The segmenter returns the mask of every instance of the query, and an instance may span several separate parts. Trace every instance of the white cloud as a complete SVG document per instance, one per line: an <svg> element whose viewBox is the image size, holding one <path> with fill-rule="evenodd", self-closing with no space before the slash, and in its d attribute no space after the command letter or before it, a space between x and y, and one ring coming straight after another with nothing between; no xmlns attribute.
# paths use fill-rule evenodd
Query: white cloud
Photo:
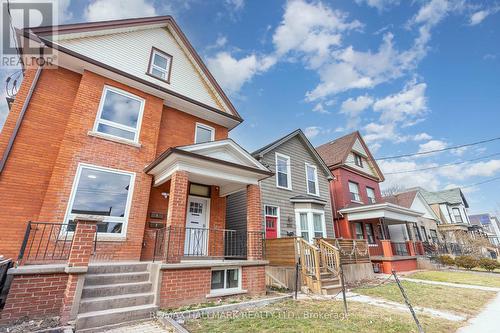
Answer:
<svg viewBox="0 0 500 333"><path fill-rule="evenodd" d="M457 148L450 151L451 154L458 156L462 156L468 149L468 147L460 147L462 148Z"/></svg>
<svg viewBox="0 0 500 333"><path fill-rule="evenodd" d="M474 177L490 177L496 175L500 170L500 160L488 160L490 161L483 162L469 163L457 165L453 165L445 167L439 169L439 174L448 178L453 179L461 180Z"/></svg>
<svg viewBox="0 0 500 333"><path fill-rule="evenodd" d="M324 108L323 103L317 103L312 110L314 112L316 112L322 114L330 114L330 112Z"/></svg>
<svg viewBox="0 0 500 333"><path fill-rule="evenodd" d="M84 17L89 21L97 21L118 19L153 16L157 15L156 9L150 1L144 0L95 0L88 5L84 13Z"/></svg>
<svg viewBox="0 0 500 333"><path fill-rule="evenodd" d="M321 127L315 126L311 126L306 128L305 127L304 133L308 139L311 139L317 136L321 131Z"/></svg>
<svg viewBox="0 0 500 333"><path fill-rule="evenodd" d="M445 149L448 146L446 142L439 140L431 140L427 142L419 145L419 149L418 152L421 153L432 151Z"/></svg>
<svg viewBox="0 0 500 333"><path fill-rule="evenodd" d="M430 135L424 132L425 133L421 133L414 135L413 140L416 141L423 141L430 140L433 138Z"/></svg>
<svg viewBox="0 0 500 333"><path fill-rule="evenodd" d="M366 95L362 95L354 99L350 98L344 101L341 106L340 113L345 114L348 118L347 128L354 128L358 126L360 122L360 117L361 113L372 105L374 101L372 97Z"/></svg>
<svg viewBox="0 0 500 333"><path fill-rule="evenodd" d="M393 5L399 4L399 0L355 0L358 5L365 4L370 7L376 8L377 10L381 11Z"/></svg>
<svg viewBox="0 0 500 333"><path fill-rule="evenodd" d="M413 172L410 174L406 173L392 174L387 174L393 172L398 172L404 170L412 170L419 169L432 165L426 165L418 164L414 161L380 160L378 164L385 176L386 180L381 184L381 188L384 189L396 186L400 186L404 188L407 188L419 186L431 191L438 190L441 184L438 176L435 172L429 171L421 171Z"/></svg>
<svg viewBox="0 0 500 333"><path fill-rule="evenodd" d="M235 93L239 91L244 84L252 79L256 75L266 71L275 64L276 60L273 56L258 56L254 54L249 55L240 59L235 58L228 52L218 52L214 57L206 59L208 66L220 84L230 93Z"/></svg>
<svg viewBox="0 0 500 333"><path fill-rule="evenodd" d="M226 36L220 35L219 35L214 43L206 47L207 50L215 49L219 49L224 47L227 44L228 40Z"/></svg>
<svg viewBox="0 0 500 333"><path fill-rule="evenodd" d="M445 190L448 189L460 188L463 193L465 194L477 192L479 189L479 187L475 186L462 187L461 185L453 184L455 183L450 183L444 187Z"/></svg>
<svg viewBox="0 0 500 333"><path fill-rule="evenodd" d="M238 11L243 9L245 5L245 0L225 0L226 5L230 7L233 10Z"/></svg>
<svg viewBox="0 0 500 333"><path fill-rule="evenodd" d="M500 11L500 5L494 7L477 11L471 14L469 20L469 25L473 26L479 24L485 19L489 16L494 14Z"/></svg>

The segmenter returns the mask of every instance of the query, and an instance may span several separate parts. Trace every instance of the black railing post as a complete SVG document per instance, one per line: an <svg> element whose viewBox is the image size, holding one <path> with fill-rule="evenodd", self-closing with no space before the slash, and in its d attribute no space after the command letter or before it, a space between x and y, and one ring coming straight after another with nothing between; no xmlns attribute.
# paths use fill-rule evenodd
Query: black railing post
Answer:
<svg viewBox="0 0 500 333"><path fill-rule="evenodd" d="M23 240L18 258L17 262L18 261L19 262L23 259L26 247L29 239L31 228L31 221L29 221L27 225L27 226Z"/></svg>

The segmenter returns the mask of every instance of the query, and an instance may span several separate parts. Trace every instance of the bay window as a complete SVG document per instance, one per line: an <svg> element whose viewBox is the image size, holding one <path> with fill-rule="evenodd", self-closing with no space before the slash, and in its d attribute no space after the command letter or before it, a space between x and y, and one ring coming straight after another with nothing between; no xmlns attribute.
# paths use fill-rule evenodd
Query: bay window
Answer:
<svg viewBox="0 0 500 333"><path fill-rule="evenodd" d="M313 242L314 238L321 238L327 236L326 231L325 218L324 211L311 209L297 209L296 212L296 221L299 221L296 225L297 229L297 235L301 237L305 240L311 243Z"/></svg>

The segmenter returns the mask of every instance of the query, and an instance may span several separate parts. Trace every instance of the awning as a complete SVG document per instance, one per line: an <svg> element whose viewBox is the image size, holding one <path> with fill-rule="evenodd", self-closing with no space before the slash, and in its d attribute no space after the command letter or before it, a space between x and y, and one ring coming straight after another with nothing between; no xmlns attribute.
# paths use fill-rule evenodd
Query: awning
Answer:
<svg viewBox="0 0 500 333"><path fill-rule="evenodd" d="M171 148L167 150L145 168L145 172L154 177L153 186L158 186L168 181L174 172L179 171L187 171L190 181L196 183L219 186L221 196L225 196L239 191L245 189L247 185L252 184L257 185L259 181L273 175L273 173L254 158L231 139L223 140Z"/></svg>
<svg viewBox="0 0 500 333"><path fill-rule="evenodd" d="M381 204L364 205L341 209L339 212L343 215L347 215L348 221L357 221L362 220L384 218L388 225L391 221L396 223L417 222L417 218L423 215L423 213L419 212L400 206L389 203L379 203Z"/></svg>

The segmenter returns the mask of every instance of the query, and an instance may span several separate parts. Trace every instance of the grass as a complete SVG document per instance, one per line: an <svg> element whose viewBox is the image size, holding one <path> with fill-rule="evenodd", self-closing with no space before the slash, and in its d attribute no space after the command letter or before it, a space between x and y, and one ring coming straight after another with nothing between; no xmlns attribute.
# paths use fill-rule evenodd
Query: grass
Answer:
<svg viewBox="0 0 500 333"><path fill-rule="evenodd" d="M363 333L380 332L388 333L417 332L416 326L409 313L397 312L360 303L348 302L349 315L344 318L342 302L338 301L322 301L318 300L310 301L295 301L291 300L244 312L238 312L222 315L218 318L208 317L194 320L189 320L184 324L190 332L311 332L319 333L324 332L359 332ZM426 316L418 316L426 332L454 332L462 323L452 322Z"/></svg>
<svg viewBox="0 0 500 333"><path fill-rule="evenodd" d="M480 274L472 272L464 272L442 271L427 271L423 272L419 272L406 276L407 277L417 279L445 282L476 285L482 286L495 287L500 287L500 276L484 274Z"/></svg>
<svg viewBox="0 0 500 333"><path fill-rule="evenodd" d="M480 312L489 300L495 297L496 293L492 292L469 289L465 289L441 286L437 285L428 285L406 281L402 281L402 284L412 305L425 307L457 313L472 316ZM404 303L404 300L396 283L392 282L384 285L373 288L357 288L352 291L365 295L384 299L397 302Z"/></svg>

